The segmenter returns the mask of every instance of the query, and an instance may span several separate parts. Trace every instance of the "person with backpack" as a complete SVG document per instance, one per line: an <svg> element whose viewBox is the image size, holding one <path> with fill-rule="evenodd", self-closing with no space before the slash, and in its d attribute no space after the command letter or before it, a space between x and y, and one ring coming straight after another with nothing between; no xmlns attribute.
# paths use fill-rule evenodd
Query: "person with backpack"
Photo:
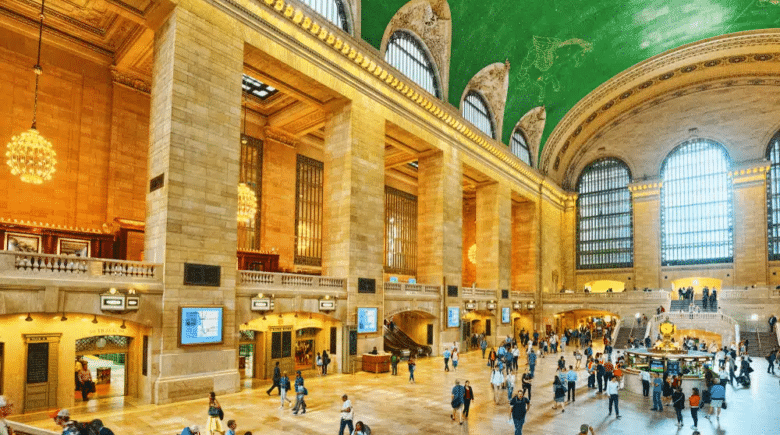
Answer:
<svg viewBox="0 0 780 435"><path fill-rule="evenodd" d="M280 409L284 409L285 400L289 404L291 404L291 400L287 398L287 392L289 392L291 388L291 384L287 372L284 372L279 382L281 394L280 395Z"/></svg>
<svg viewBox="0 0 780 435"><path fill-rule="evenodd" d="M323 367L322 361L322 357L320 352L317 352L316 357L316 364L318 375L322 376L322 365Z"/></svg>
<svg viewBox="0 0 780 435"><path fill-rule="evenodd" d="M82 435L76 425L77 422L70 419L70 415L68 409L61 409L50 415L58 426L62 427L62 435Z"/></svg>
<svg viewBox="0 0 780 435"><path fill-rule="evenodd" d="M327 372L328 366L331 361L327 351L323 350L322 355L322 374L327 376Z"/></svg>
<svg viewBox="0 0 780 435"><path fill-rule="evenodd" d="M305 404L304 396L308 394L308 392L304 385L304 380L302 376L301 371L297 371L294 386L296 393L296 403L292 411L295 416L302 408L302 414L306 414L306 402Z"/></svg>
<svg viewBox="0 0 780 435"><path fill-rule="evenodd" d="M461 425L463 424L464 398L465 394L465 389L461 384L460 386L460 381L456 379L455 384L451 392L451 403L452 409L451 418L453 421L458 420Z"/></svg>
<svg viewBox="0 0 780 435"><path fill-rule="evenodd" d="M691 429L693 430L697 430L698 420L698 413L700 401L699 389L694 387L692 393L689 399L691 414L694 423Z"/></svg>
<svg viewBox="0 0 780 435"><path fill-rule="evenodd" d="M396 352L393 352L390 359L391 365L391 375L396 376L398 375L397 370L398 364L400 359Z"/></svg>
<svg viewBox="0 0 780 435"><path fill-rule="evenodd" d="M272 385L267 391L267 395L271 396L270 395L274 388L279 388L279 393L281 394L280 384L279 384L281 377L281 371L279 366L279 362L278 360L275 364L272 380Z"/></svg>
<svg viewBox="0 0 780 435"><path fill-rule="evenodd" d="M200 435L200 431L199 426L195 425L191 425L193 426L186 427L182 430L181 435Z"/></svg>

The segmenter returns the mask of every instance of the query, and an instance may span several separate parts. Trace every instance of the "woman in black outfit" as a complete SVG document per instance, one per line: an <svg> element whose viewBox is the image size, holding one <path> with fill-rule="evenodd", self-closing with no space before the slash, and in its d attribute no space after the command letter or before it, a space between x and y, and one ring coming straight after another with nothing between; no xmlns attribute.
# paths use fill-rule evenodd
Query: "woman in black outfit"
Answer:
<svg viewBox="0 0 780 435"><path fill-rule="evenodd" d="M469 414L470 404L473 399L474 401L474 396L472 387L470 386L470 382L466 379L464 386L465 390L464 399L464 406L463 415L466 419Z"/></svg>
<svg viewBox="0 0 780 435"><path fill-rule="evenodd" d="M530 402L531 398L531 381L532 377L527 367L525 372L522 376L522 385L523 395L526 395L526 390L527 392L527 396Z"/></svg>
<svg viewBox="0 0 780 435"><path fill-rule="evenodd" d="M685 407L685 396L682 391L681 387L678 386L674 391L672 395L672 399L673 405L675 409L676 414L678 423L678 427L683 427L683 422L682 411Z"/></svg>
<svg viewBox="0 0 780 435"><path fill-rule="evenodd" d="M667 406L671 404L672 388L670 383L668 379L668 373L664 373L663 378L662 393L664 402Z"/></svg>

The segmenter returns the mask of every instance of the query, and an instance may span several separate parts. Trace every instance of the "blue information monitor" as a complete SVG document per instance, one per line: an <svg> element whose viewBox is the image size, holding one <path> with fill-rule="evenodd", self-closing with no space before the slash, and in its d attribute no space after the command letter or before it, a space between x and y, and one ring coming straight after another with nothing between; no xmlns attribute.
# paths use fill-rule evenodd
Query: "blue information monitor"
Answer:
<svg viewBox="0 0 780 435"><path fill-rule="evenodd" d="M447 312L447 327L451 328L460 327L460 307L448 307Z"/></svg>
<svg viewBox="0 0 780 435"><path fill-rule="evenodd" d="M502 308L502 322L503 324L507 324L510 323L510 308L506 307Z"/></svg>
<svg viewBox="0 0 780 435"><path fill-rule="evenodd" d="M180 307L180 344L184 346L188 345L211 344L218 344L223 342L223 307Z"/></svg>
<svg viewBox="0 0 780 435"><path fill-rule="evenodd" d="M373 333L377 332L377 324L378 308L357 308L358 326L357 333Z"/></svg>

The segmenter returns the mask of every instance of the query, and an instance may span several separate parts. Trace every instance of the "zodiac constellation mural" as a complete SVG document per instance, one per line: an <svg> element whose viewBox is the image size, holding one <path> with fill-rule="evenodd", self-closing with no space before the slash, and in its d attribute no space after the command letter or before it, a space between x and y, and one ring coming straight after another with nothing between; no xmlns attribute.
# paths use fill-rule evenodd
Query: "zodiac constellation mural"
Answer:
<svg viewBox="0 0 780 435"><path fill-rule="evenodd" d="M582 39L574 38L563 40L553 37L534 36L532 41L529 45L526 56L523 60L519 70L519 77L521 81L519 90L522 97L528 103L538 105L543 103L548 91L557 92L562 88L556 73L561 65L573 60L573 67L579 67L586 53L592 51L593 47L591 43ZM568 52L562 55L558 52L566 46L573 46L578 49L575 53ZM564 59L559 59L563 55Z"/></svg>

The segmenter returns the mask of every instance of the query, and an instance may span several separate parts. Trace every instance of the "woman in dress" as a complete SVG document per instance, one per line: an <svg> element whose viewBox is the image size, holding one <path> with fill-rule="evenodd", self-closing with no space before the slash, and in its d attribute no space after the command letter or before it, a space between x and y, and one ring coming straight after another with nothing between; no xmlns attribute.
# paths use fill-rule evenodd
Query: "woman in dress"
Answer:
<svg viewBox="0 0 780 435"><path fill-rule="evenodd" d="M224 434L224 429L220 417L221 406L217 400L214 392L209 392L209 400L208 417L207 428L210 434L210 435L214 435L215 433Z"/></svg>
<svg viewBox="0 0 780 435"><path fill-rule="evenodd" d="M557 409L559 404L562 412L565 412L565 403L566 389L563 385L559 377L555 376L554 378L553 387L554 396L553 409Z"/></svg>
<svg viewBox="0 0 780 435"><path fill-rule="evenodd" d="M316 364L318 375L322 375L322 360L321 353L319 352L317 352L316 359Z"/></svg>

